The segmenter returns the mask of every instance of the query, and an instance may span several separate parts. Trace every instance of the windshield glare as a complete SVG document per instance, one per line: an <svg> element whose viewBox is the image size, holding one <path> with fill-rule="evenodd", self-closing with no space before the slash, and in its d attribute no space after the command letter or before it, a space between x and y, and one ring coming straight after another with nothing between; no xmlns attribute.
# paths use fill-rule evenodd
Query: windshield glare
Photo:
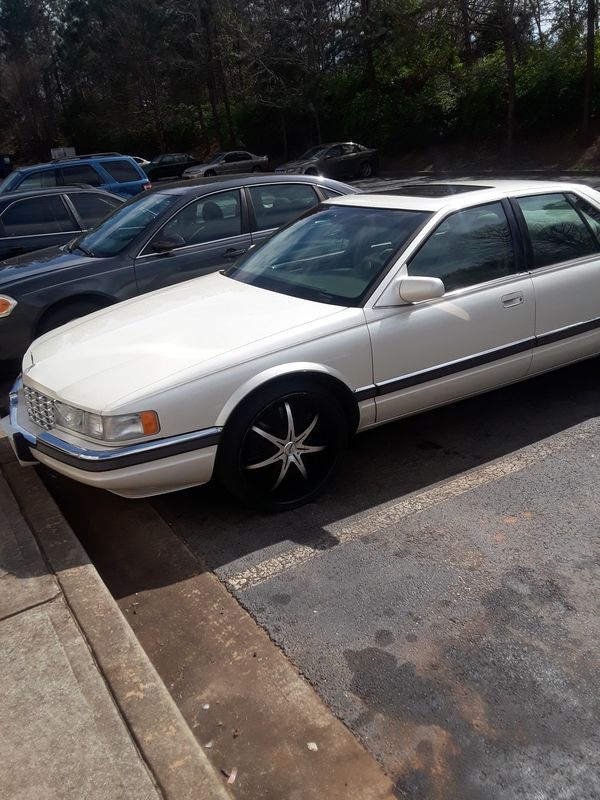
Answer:
<svg viewBox="0 0 600 800"><path fill-rule="evenodd" d="M98 257L109 257L117 254L130 245L137 236L172 204L176 202L178 196L158 193L143 196L121 206L97 226L76 239L71 249L79 247L91 255Z"/></svg>
<svg viewBox="0 0 600 800"><path fill-rule="evenodd" d="M430 212L329 205L321 206L277 233L225 273L230 278L266 289L320 302L349 306L359 305L394 257L404 246L417 229L431 217Z"/></svg>

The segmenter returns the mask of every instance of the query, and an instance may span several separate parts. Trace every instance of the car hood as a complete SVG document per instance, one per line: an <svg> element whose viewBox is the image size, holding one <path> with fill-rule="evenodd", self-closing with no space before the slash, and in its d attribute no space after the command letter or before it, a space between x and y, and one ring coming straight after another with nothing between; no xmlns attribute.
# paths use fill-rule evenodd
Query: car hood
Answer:
<svg viewBox="0 0 600 800"><path fill-rule="evenodd" d="M276 349L311 338L310 324L341 312L344 308L301 299L247 285L217 273L209 275L129 300L70 323L36 340L24 356L23 367L26 383L81 408L106 412L125 399L159 391L177 382L184 382L208 375Z"/></svg>
<svg viewBox="0 0 600 800"><path fill-rule="evenodd" d="M45 272L51 269L59 269L86 263L92 259L77 250L71 253L56 246L25 254L9 259L0 262L0 286L5 286L16 280L32 276L40 272Z"/></svg>

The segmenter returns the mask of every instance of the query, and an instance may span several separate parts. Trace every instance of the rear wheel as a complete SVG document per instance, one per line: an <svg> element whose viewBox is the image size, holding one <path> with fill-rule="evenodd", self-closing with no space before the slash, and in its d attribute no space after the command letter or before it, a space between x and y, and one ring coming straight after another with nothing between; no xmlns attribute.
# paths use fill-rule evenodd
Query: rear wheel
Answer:
<svg viewBox="0 0 600 800"><path fill-rule="evenodd" d="M262 168L258 165L256 165L252 168L252 172L262 172Z"/></svg>
<svg viewBox="0 0 600 800"><path fill-rule="evenodd" d="M221 481L232 494L244 502L271 511L289 510L309 502L322 492L334 475L341 462L348 440L348 426L342 409L334 397L317 386L289 390L270 388L255 394L236 412L228 423L219 450L217 473Z"/></svg>
<svg viewBox="0 0 600 800"><path fill-rule="evenodd" d="M96 301L83 299L81 300L75 300L50 309L43 315L36 328L36 336L40 336L73 320L102 309L104 305Z"/></svg>
<svg viewBox="0 0 600 800"><path fill-rule="evenodd" d="M374 172L373 166L370 161L366 161L361 164L359 172L360 177L364 179L368 178L372 176Z"/></svg>

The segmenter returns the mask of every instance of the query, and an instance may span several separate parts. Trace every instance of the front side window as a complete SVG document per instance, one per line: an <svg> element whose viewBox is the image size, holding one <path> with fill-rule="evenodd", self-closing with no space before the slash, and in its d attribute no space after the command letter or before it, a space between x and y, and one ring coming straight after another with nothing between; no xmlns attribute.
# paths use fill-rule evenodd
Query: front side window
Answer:
<svg viewBox="0 0 600 800"><path fill-rule="evenodd" d="M435 277L442 279L447 292L500 278L516 272L512 237L506 215L501 202L495 202L453 213L441 222L410 261L408 265L408 275Z"/></svg>
<svg viewBox="0 0 600 800"><path fill-rule="evenodd" d="M16 202L9 206L1 216L1 220L5 236L26 236L58 233L76 231L78 228L59 195L43 197L31 198Z"/></svg>
<svg viewBox="0 0 600 800"><path fill-rule="evenodd" d="M103 169L107 171L112 178L117 182L122 183L141 180L141 176L137 169L129 161L123 160L116 160L114 161L105 161L101 163Z"/></svg>
<svg viewBox="0 0 600 800"><path fill-rule="evenodd" d="M75 193L68 195L71 202L74 206L81 220L82 225L84 229L89 229L105 218L115 209L122 205L119 201L111 197L83 192L79 193Z"/></svg>
<svg viewBox="0 0 600 800"><path fill-rule="evenodd" d="M429 212L330 205L317 208L277 233L225 273L231 278L269 290L324 303L348 306L358 306L411 236L432 216Z"/></svg>
<svg viewBox="0 0 600 800"><path fill-rule="evenodd" d="M176 213L156 235L155 240L175 239L180 247L204 243L234 236L241 235L240 190L233 190L212 195L192 202Z"/></svg>
<svg viewBox="0 0 600 800"><path fill-rule="evenodd" d="M519 197L516 201L522 212L530 237L534 269L543 267L594 254L598 249L589 228L563 194L546 194L527 197Z"/></svg>
<svg viewBox="0 0 600 800"><path fill-rule="evenodd" d="M178 199L176 195L156 193L142 196L135 199L118 208L110 217L102 222L95 228L77 239L73 246L81 248L86 253L99 257L109 257L117 254L130 245L139 234L150 225Z"/></svg>
<svg viewBox="0 0 600 800"><path fill-rule="evenodd" d="M17 188L20 190L27 190L39 188L49 188L57 185L56 178L56 170L45 170L32 173L28 175L19 183Z"/></svg>
<svg viewBox="0 0 600 800"><path fill-rule="evenodd" d="M280 227L318 204L318 199L312 186L300 184L280 185L259 185L249 189L254 210L257 230L264 230Z"/></svg>
<svg viewBox="0 0 600 800"><path fill-rule="evenodd" d="M91 166L83 164L63 167L62 170L63 181L65 185L83 183L92 186L98 186L102 184L100 177L96 171Z"/></svg>

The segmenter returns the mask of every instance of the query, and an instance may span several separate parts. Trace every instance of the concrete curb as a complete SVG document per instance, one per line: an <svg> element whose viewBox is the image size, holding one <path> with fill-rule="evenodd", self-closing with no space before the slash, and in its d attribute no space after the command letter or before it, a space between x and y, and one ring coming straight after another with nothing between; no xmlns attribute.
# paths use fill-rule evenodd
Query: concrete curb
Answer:
<svg viewBox="0 0 600 800"><path fill-rule="evenodd" d="M14 460L7 458L8 442L0 442L0 466L49 566L54 573L66 600L88 644L135 743L166 800L231 800L231 796L199 745L165 686L82 547L34 470L21 468Z"/></svg>

